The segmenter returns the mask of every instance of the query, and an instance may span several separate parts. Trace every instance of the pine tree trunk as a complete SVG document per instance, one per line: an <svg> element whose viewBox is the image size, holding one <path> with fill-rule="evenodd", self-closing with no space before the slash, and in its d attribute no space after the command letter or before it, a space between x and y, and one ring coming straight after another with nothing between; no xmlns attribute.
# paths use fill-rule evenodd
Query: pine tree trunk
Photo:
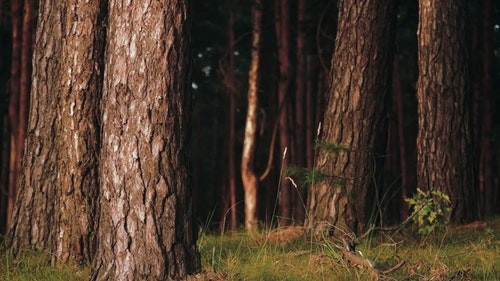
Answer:
<svg viewBox="0 0 500 281"><path fill-rule="evenodd" d="M437 189L449 195L452 203L451 221L455 223L464 223L469 222L477 218L475 168L473 161L473 153L471 127L471 94L469 82L469 74L467 58L465 9L466 1L447 1L420 1L418 34L419 48L418 54L419 68L419 78L417 84L418 112L419 128L417 139L417 149L418 153L417 174L419 187L423 189Z"/></svg>
<svg viewBox="0 0 500 281"><path fill-rule="evenodd" d="M37 33L37 43L34 56L34 71L31 94L31 104L22 176L13 223L8 238L8 243L15 253L25 249L48 250L51 254L53 262L69 262L85 263L93 256L94 202L96 198L97 182L98 125L97 120L97 102L99 97L100 63L103 54L102 19L103 11L98 2L88 4L78 0L54 3L50 1L43 1L40 6Z"/></svg>
<svg viewBox="0 0 500 281"><path fill-rule="evenodd" d="M100 214L98 236L98 247L92 270L92 280L152 280L183 279L189 274L200 270L200 258L196 246L196 233L193 227L190 188L188 144L190 104L189 87L188 83L190 63L189 50L188 9L186 1L171 0L166 2L153 2L147 7L141 2L131 2L109 1L105 76L102 101L102 145L99 168L100 188Z"/></svg>
<svg viewBox="0 0 500 281"><path fill-rule="evenodd" d="M378 176L383 169L378 160L386 145L381 141L381 136L385 136L385 99L391 87L391 82L393 59L393 44L395 29L395 4L391 0L381 1L370 0L361 2L354 6L350 1L339 1L339 17L336 44L332 60L332 75L328 106L325 113L321 139L324 145L320 149L315 167L329 176L317 181L311 188L308 203L308 218L305 225L316 234L333 231L334 226L341 229L358 232L365 228L369 221L376 188L379 183Z"/></svg>

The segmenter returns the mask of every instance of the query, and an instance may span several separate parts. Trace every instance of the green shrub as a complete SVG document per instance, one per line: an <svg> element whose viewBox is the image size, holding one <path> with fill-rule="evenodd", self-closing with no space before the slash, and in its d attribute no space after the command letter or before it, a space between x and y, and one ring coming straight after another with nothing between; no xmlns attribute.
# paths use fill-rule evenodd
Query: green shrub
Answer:
<svg viewBox="0 0 500 281"><path fill-rule="evenodd" d="M405 198L405 200L413 209L411 216L413 217L413 221L418 225L418 233L422 235L426 235L443 228L448 224L448 215L451 209L449 196L440 191L434 190L430 190L425 192L418 188L416 194L410 198Z"/></svg>

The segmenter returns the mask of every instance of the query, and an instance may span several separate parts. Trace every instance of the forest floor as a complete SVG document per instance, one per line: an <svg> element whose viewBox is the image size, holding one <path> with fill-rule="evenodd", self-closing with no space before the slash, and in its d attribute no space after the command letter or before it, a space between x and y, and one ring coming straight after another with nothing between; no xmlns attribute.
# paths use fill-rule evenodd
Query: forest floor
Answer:
<svg viewBox="0 0 500 281"><path fill-rule="evenodd" d="M334 240L313 241L304 234L304 230L299 227L282 228L251 234L241 231L223 235L201 233L198 242L203 264L203 273L191 276L189 280L351 280L500 280L500 218L458 227L448 227L444 232L424 237L416 235L411 229L403 229L396 233L377 233L360 241L356 248L356 256L372 260L378 270L365 266L355 266L347 258L341 242ZM47 256L41 253L27 253L15 258L5 249L0 251L0 280L89 280L90 268L77 268L69 266L51 267Z"/></svg>

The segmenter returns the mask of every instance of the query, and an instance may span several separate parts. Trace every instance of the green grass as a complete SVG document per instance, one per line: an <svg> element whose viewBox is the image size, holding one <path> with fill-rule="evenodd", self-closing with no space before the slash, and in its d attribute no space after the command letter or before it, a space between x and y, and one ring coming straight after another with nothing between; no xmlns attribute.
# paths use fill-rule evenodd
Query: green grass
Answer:
<svg viewBox="0 0 500 281"><path fill-rule="evenodd" d="M46 253L40 252L28 252L19 254L15 259L10 252L4 249L0 253L0 279L7 281L40 281L44 280L51 281L66 281L71 280L73 281L88 280L90 275L90 268L76 268L65 265L56 267L50 265L50 258Z"/></svg>
<svg viewBox="0 0 500 281"><path fill-rule="evenodd" d="M198 241L204 269L215 280L276 280L374 280L370 269L352 267L343 259L335 241L326 241L316 242L300 236L300 229L295 228L287 230L277 230L248 234L243 231L225 235L202 234ZM389 269L402 260L406 262L402 267L388 275L389 280L500 280L500 217L476 228L450 228L445 232L435 236L417 237L408 229L396 234L387 233L375 235L362 241L357 247L365 256L373 260L381 270ZM15 258L6 250L1 250L0 255L0 275L2 280L89 280L90 268L52 267L49 262L49 257L42 253L25 253Z"/></svg>

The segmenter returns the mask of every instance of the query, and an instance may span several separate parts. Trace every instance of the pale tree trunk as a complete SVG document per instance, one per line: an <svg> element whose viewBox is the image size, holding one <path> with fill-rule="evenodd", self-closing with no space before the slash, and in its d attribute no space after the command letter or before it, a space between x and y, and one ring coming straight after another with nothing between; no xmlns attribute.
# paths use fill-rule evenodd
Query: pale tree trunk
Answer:
<svg viewBox="0 0 500 281"><path fill-rule="evenodd" d="M288 97L290 88L290 62L289 55L290 27L289 14L290 6L288 0L275 0L275 25L277 40L279 69L278 100L279 109L278 113L280 150L283 154L289 145L289 130L288 126L289 106L289 101ZM286 225L290 223L292 206L292 197L290 187L290 183L284 179L284 173L281 176L279 195L280 217L280 224ZM284 171L288 165L289 159L288 155L283 155L281 171Z"/></svg>
<svg viewBox="0 0 500 281"><path fill-rule="evenodd" d="M321 137L322 143L316 163L317 168L327 175L312 186L308 203L308 217L305 224L312 232L318 235L338 229L348 230L358 232L364 229L369 221L371 206L374 202L375 190L379 183L378 175L383 169L380 163L376 164L385 145L378 142L381 136L385 136L384 126L385 120L385 99L391 87L393 55L393 45L395 29L395 4L393 0L379 1L371 0L358 3L354 7L351 1L338 1L339 18L335 49L332 60L332 75L328 106L325 113Z"/></svg>
<svg viewBox="0 0 500 281"><path fill-rule="evenodd" d="M98 141L97 102L99 97L100 63L103 54L102 17L103 11L98 2L87 4L77 0L54 3L50 1L43 1L40 6L37 33L37 43L34 56L34 71L31 95L31 104L25 154L23 161L23 170L13 223L8 238L8 243L15 253L23 249L49 250L53 262L70 262L85 263L92 257L94 244L92 233L94 229L94 214L97 186L97 159Z"/></svg>
<svg viewBox="0 0 500 281"><path fill-rule="evenodd" d="M471 127L472 122L470 108L471 96L467 58L466 17L465 13L466 1L420 1L419 9L418 46L419 78L417 84L418 112L418 122L417 151L418 155L417 168L418 186L423 189L433 189L441 191L449 195L452 203L451 221L455 223L464 223L469 222L477 218L475 168L473 161L473 153Z"/></svg>
<svg viewBox="0 0 500 281"><path fill-rule="evenodd" d="M170 0L165 2L151 2L148 6L141 2L109 1L105 73L102 102L102 145L99 166L100 191L99 196L100 212L97 253L93 261L91 280L151 280L184 279L189 274L200 270L201 263L196 244L196 233L193 226L190 188L188 144L190 104L189 84L190 60L189 23L187 1Z"/></svg>
<svg viewBox="0 0 500 281"><path fill-rule="evenodd" d="M242 181L244 189L245 221L246 230L253 231L257 229L257 200L258 178L254 170L255 146L257 123L258 91L259 83L260 47L261 33L262 7L261 0L254 0L252 8L252 22L253 26L252 35L252 40L251 63L249 73L249 79L248 100L244 140L241 167Z"/></svg>

